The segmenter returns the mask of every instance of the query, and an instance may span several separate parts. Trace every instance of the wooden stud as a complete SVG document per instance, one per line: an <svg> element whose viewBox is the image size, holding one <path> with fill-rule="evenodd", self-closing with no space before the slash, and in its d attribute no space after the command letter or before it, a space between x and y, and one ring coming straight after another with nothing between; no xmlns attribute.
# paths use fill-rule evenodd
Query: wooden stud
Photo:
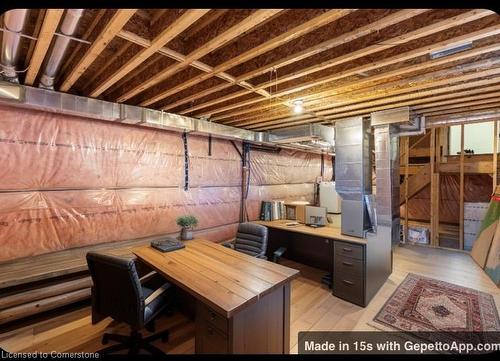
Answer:
<svg viewBox="0 0 500 361"><path fill-rule="evenodd" d="M173 22L174 23L168 25L161 33L152 40L150 46L136 54L125 64L106 79L96 86L90 94L91 97L97 97L114 84L140 65L160 49L198 20L210 10L206 9L201 10L197 9L189 9Z"/></svg>
<svg viewBox="0 0 500 361"><path fill-rule="evenodd" d="M101 53L129 20L133 16L137 9L118 9L112 18L86 52L67 76L60 87L60 91L68 91Z"/></svg>
<svg viewBox="0 0 500 361"><path fill-rule="evenodd" d="M40 32L41 26L42 26L45 15L46 10L42 9L39 9L39 10L32 35L33 37L37 37ZM28 50L26 54L24 64L25 68L27 68L28 67L32 57L35 46L37 42L35 39L30 39ZM2 16L0 16L0 24L2 24L3 23Z"/></svg>
<svg viewBox="0 0 500 361"><path fill-rule="evenodd" d="M436 129L433 128L431 131L430 148L429 147L430 154L431 182L431 196L430 200L431 204L430 221L431 225L430 234L430 245L435 247L436 243L436 239L439 239L435 232L438 232L438 228L436 227L437 219L436 211L439 211L439 190L438 186L439 178L439 173L436 178L435 166L436 136Z"/></svg>
<svg viewBox="0 0 500 361"><path fill-rule="evenodd" d="M460 129L460 163L459 184L459 249L464 249L464 124L461 124Z"/></svg>
<svg viewBox="0 0 500 361"><path fill-rule="evenodd" d="M26 75L25 82L26 85L33 85L46 54L64 11L64 9L47 9L42 26L38 35L38 39L36 43L33 55L31 58L29 67Z"/></svg>
<svg viewBox="0 0 500 361"><path fill-rule="evenodd" d="M406 139L405 144L405 180L404 184L405 204L405 219L404 228L405 230L404 239L406 243L408 239L409 215L408 209L409 203L408 195L409 167L409 149L410 151L409 144L409 138L408 136L404 139Z"/></svg>
<svg viewBox="0 0 500 361"><path fill-rule="evenodd" d="M493 171L493 188L492 193L496 193L495 192L497 186L498 178L498 121L494 121L493 140L493 165L492 163Z"/></svg>
<svg viewBox="0 0 500 361"><path fill-rule="evenodd" d="M239 23L197 49L188 55L183 62L167 68L146 80L139 85L127 91L116 99L119 102L123 102L166 79L180 70L188 66L193 61L198 59L220 47L247 31L257 26L283 10L281 9L266 9L264 10L258 10ZM139 105L144 106L150 105L144 102Z"/></svg>

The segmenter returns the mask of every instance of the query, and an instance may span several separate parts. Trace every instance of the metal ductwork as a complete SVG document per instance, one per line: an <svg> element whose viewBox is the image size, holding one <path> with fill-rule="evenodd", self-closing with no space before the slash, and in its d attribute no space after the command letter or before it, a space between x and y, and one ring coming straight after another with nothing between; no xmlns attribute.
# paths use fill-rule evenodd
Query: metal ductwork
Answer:
<svg viewBox="0 0 500 361"><path fill-rule="evenodd" d="M75 32L80 19L85 9L67 9L59 31L66 36L58 36L51 51L50 55L46 63L43 75L41 77L39 87L54 90L54 81L68 47L70 40L70 38Z"/></svg>
<svg viewBox="0 0 500 361"><path fill-rule="evenodd" d="M376 215L377 213L376 238L390 239L392 245L398 244L400 240L400 207L399 198L400 194L399 149L399 129L397 125L388 124L375 127L374 131L376 183Z"/></svg>
<svg viewBox="0 0 500 361"><path fill-rule="evenodd" d="M335 124L335 186L337 193L342 197L342 207L341 230L342 234L365 238L366 233L371 227L366 200L366 196L371 194L370 137L370 127L369 120L366 120L361 117L354 117L352 118L338 120Z"/></svg>
<svg viewBox="0 0 500 361"><path fill-rule="evenodd" d="M269 131L264 134L263 141L278 144L285 144L290 146L294 146L299 148L308 149L314 148L323 150L329 152L333 152L335 143L335 131L333 127L317 124L308 124L304 125L296 126Z"/></svg>
<svg viewBox="0 0 500 361"><path fill-rule="evenodd" d="M28 11L27 9L17 9L8 11L4 15L4 28L0 62L2 70L2 78L8 82L19 83L16 67L19 51L19 47L21 39L21 35L26 19Z"/></svg>
<svg viewBox="0 0 500 361"><path fill-rule="evenodd" d="M310 143L318 143L317 147L310 146L302 148L296 145L276 142L268 138L278 140L267 133L248 130L211 122L203 119L198 119L137 106L116 103L54 91L51 90L4 82L0 82L0 104L6 104L23 108L35 109L48 112L73 115L82 117L135 125L179 132L188 132L201 135L211 135L218 138L240 140L254 144L276 147L296 149L317 153L325 153L319 142L326 141L333 143L333 129L325 126L315 125L309 129L313 131L308 133L312 137ZM297 134L297 128L288 134ZM283 133L287 133L287 129L282 129ZM273 131L275 135L279 132Z"/></svg>

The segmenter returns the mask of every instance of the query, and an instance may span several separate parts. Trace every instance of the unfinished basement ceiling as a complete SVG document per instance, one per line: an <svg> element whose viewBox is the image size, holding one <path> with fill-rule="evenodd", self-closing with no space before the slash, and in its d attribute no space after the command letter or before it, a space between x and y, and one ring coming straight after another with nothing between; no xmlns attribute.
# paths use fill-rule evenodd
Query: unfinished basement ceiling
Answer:
<svg viewBox="0 0 500 361"><path fill-rule="evenodd" d="M111 101L147 107L257 131L268 130L309 123L328 123L343 118L401 106L409 106L432 121L450 116L454 118L482 114L493 119L500 118L500 16L488 10L373 9L233 9L229 10L159 9L85 9L72 36L83 41L71 40L55 77L54 90ZM38 86L68 12L56 9L28 11L19 49L17 68L20 84ZM295 101L302 101L303 113L294 114Z"/></svg>

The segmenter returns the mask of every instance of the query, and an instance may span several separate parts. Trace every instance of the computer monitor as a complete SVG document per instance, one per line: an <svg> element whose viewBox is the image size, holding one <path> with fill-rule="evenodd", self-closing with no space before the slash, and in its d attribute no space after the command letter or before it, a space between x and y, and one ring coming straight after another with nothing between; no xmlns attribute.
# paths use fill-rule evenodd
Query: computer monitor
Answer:
<svg viewBox="0 0 500 361"><path fill-rule="evenodd" d="M325 226L327 222L327 208L325 207L306 206L305 209L305 225Z"/></svg>

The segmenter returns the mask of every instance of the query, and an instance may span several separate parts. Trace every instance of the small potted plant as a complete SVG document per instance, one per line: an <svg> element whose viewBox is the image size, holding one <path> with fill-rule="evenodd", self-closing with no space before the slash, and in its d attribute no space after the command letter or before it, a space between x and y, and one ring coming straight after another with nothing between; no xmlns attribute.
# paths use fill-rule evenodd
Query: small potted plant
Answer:
<svg viewBox="0 0 500 361"><path fill-rule="evenodd" d="M177 217L176 222L178 226L182 227L181 232L181 240L189 240L193 239L193 229L197 226L198 222L197 218L195 216L191 215L184 215L184 216Z"/></svg>

